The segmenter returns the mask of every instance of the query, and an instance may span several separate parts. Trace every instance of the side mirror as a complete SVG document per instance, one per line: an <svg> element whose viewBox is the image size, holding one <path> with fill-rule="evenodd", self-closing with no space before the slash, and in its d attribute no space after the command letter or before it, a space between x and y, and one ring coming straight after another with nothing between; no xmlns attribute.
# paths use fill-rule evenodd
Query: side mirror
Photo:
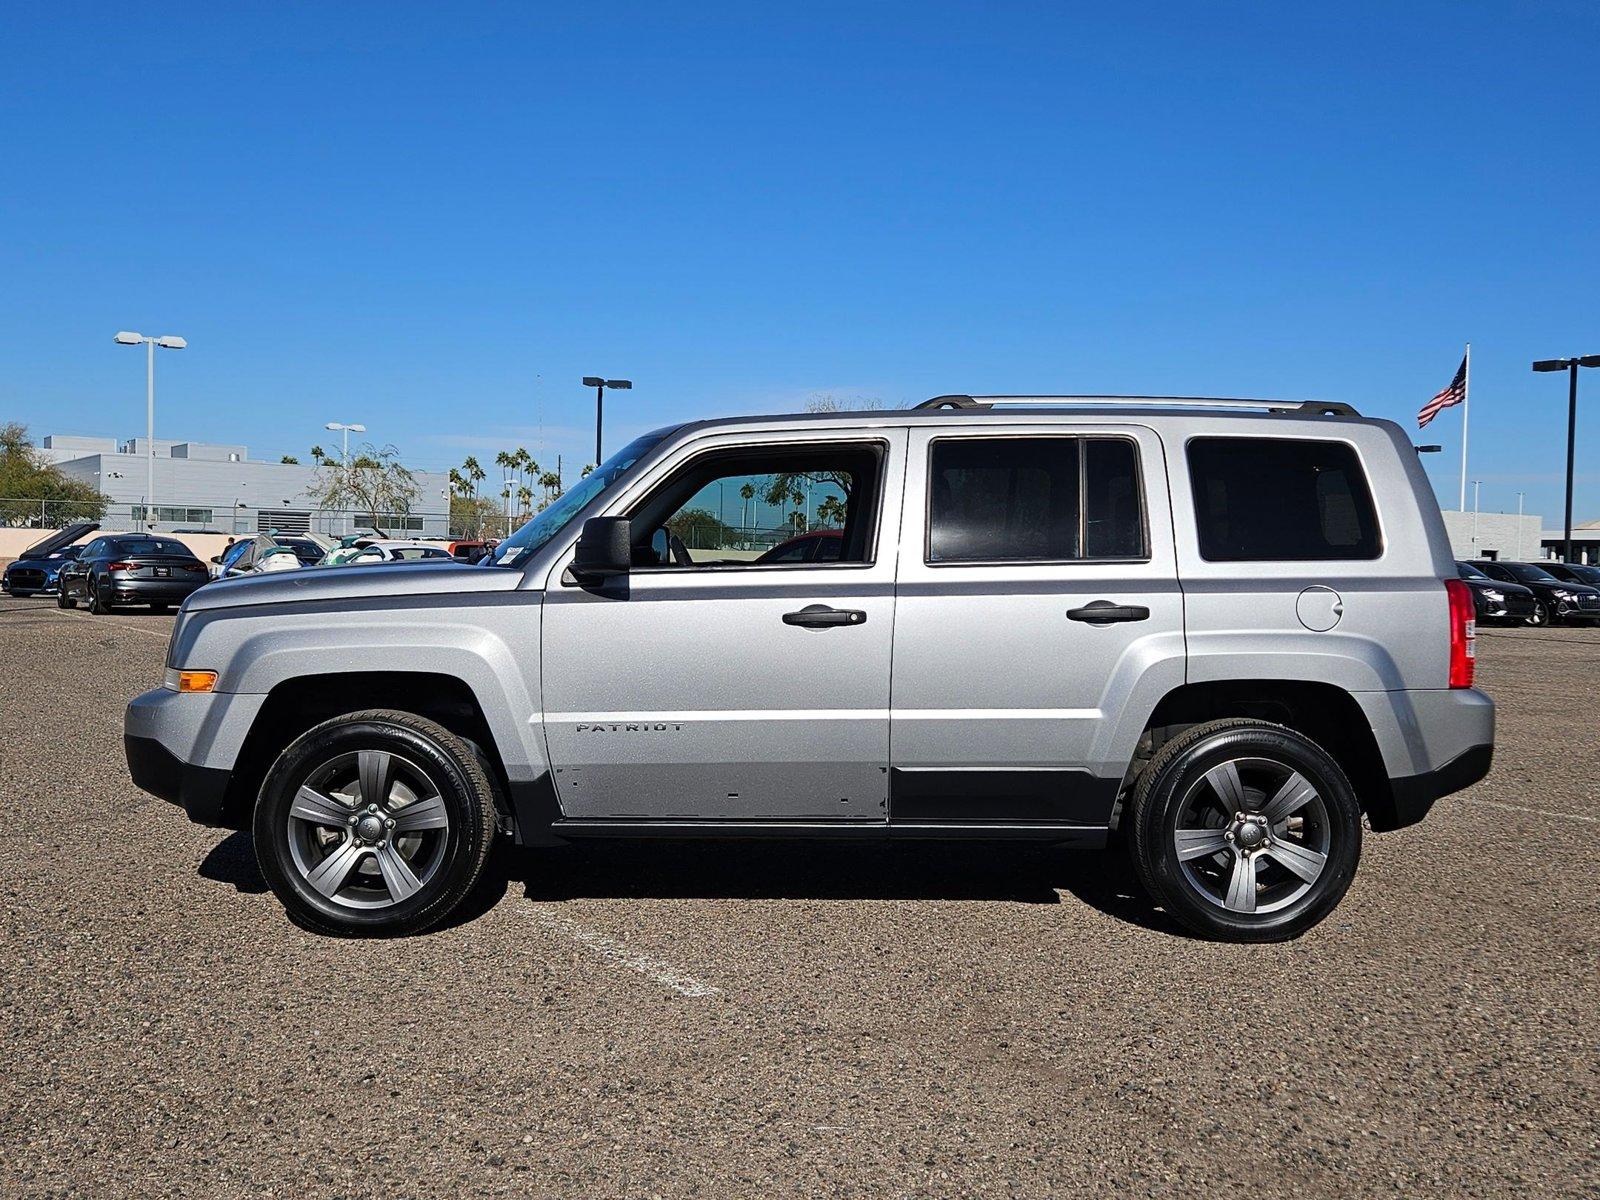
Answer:
<svg viewBox="0 0 1600 1200"><path fill-rule="evenodd" d="M580 582L590 582L628 573L631 563L631 523L628 518L610 517L595 517L585 522L576 546L571 571Z"/></svg>
<svg viewBox="0 0 1600 1200"><path fill-rule="evenodd" d="M209 560L211 563L220 565L222 561L222 555L213 555Z"/></svg>

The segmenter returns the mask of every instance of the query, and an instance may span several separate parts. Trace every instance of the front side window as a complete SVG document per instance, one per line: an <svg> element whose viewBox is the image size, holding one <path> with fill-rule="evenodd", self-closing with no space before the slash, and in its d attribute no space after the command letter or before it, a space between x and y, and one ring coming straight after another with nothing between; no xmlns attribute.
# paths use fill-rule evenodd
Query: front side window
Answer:
<svg viewBox="0 0 1600 1200"><path fill-rule="evenodd" d="M1305 439L1193 438L1187 450L1197 520L1200 555L1209 562L1374 560L1383 552L1377 519L1367 478L1354 448L1343 442Z"/></svg>
<svg viewBox="0 0 1600 1200"><path fill-rule="evenodd" d="M879 443L857 442L810 446L787 445L705 454L674 474L631 512L634 564L643 567L680 568L737 568L871 562L883 449Z"/></svg>
<svg viewBox="0 0 1600 1200"><path fill-rule="evenodd" d="M1064 437L948 438L935 440L930 447L929 531L926 559L931 563L1059 562L1087 559L1139 559L1146 556L1137 451L1131 439Z"/></svg>

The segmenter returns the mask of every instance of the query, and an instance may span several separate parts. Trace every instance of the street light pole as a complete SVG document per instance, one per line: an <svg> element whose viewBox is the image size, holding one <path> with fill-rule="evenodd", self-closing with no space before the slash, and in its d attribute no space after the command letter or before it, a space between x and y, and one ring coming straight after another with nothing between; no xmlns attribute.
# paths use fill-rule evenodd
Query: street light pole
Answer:
<svg viewBox="0 0 1600 1200"><path fill-rule="evenodd" d="M147 490L144 500L145 528L154 530L154 474L155 456L153 432L154 422L154 349L158 346L167 349L184 349L187 345L186 340L180 336L167 335L156 337L146 337L136 332L122 331L115 335L114 340L117 344L128 345L145 344L147 351Z"/></svg>
<svg viewBox="0 0 1600 1200"><path fill-rule="evenodd" d="M596 468L603 462L602 451L603 400L604 391L608 388L615 390L630 390L633 383L629 380L609 380L602 377L583 377L582 382L584 386L594 387L596 391L596 437L595 464Z"/></svg>
<svg viewBox="0 0 1600 1200"><path fill-rule="evenodd" d="M1473 525L1472 541L1475 555L1477 553L1479 537L1478 533L1479 525L1479 517L1481 480L1473 480L1474 505L1473 514L1474 518Z"/></svg>
<svg viewBox="0 0 1600 1200"><path fill-rule="evenodd" d="M1572 561L1572 515L1575 451L1575 433L1578 367L1600 367L1600 355L1587 355L1561 359L1534 361L1531 369L1536 372L1553 372L1565 370L1569 373L1569 411L1567 449L1563 561Z"/></svg>
<svg viewBox="0 0 1600 1200"><path fill-rule="evenodd" d="M1516 536L1516 558L1520 561L1522 557L1521 552L1522 521L1524 513L1524 492L1520 491L1516 493L1518 500L1518 518Z"/></svg>

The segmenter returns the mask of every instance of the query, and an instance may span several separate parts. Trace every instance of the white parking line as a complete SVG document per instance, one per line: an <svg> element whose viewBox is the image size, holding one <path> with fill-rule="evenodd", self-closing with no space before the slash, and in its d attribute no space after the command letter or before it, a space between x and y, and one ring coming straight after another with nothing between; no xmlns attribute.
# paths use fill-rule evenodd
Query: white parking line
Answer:
<svg viewBox="0 0 1600 1200"><path fill-rule="evenodd" d="M114 618L102 618L75 610L51 608L43 610L47 613L84 620L122 631L137 633L152 637L157 637L164 641L169 641L171 634L170 630L160 631L144 627L116 622Z"/></svg>
<svg viewBox="0 0 1600 1200"><path fill-rule="evenodd" d="M1578 814L1551 811L1474 798L1463 798L1467 803L1487 806L1509 811L1521 812L1561 820L1573 820L1585 823L1600 823L1600 818Z"/></svg>
<svg viewBox="0 0 1600 1200"><path fill-rule="evenodd" d="M692 997L705 997L719 994L720 990L680 971L664 961L632 952L615 940L603 934L584 928L562 915L547 908L534 907L526 910L537 921L548 929L571 938L606 961L636 972L685 996Z"/></svg>

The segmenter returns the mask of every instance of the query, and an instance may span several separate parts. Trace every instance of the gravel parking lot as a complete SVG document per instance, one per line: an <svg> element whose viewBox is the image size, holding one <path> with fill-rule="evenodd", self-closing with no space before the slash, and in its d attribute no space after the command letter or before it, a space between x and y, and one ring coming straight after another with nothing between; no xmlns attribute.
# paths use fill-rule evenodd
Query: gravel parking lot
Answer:
<svg viewBox="0 0 1600 1200"><path fill-rule="evenodd" d="M128 784L120 746L122 704L158 679L170 618L137 613L105 617L0 599L0 893L4 901L0 1193L9 1196L879 1196L1593 1196L1600 1192L1600 908L1594 843L1600 832L1600 630L1492 630L1480 639L1480 680L1501 704L1497 765L1486 783L1442 802L1423 826L1368 840L1354 889L1328 923L1288 946L1217 946L1189 939L1143 900L1116 858L1012 846L648 845L508 854L469 918L431 935L392 942L329 941L296 930L262 885L248 836L203 829Z"/></svg>

